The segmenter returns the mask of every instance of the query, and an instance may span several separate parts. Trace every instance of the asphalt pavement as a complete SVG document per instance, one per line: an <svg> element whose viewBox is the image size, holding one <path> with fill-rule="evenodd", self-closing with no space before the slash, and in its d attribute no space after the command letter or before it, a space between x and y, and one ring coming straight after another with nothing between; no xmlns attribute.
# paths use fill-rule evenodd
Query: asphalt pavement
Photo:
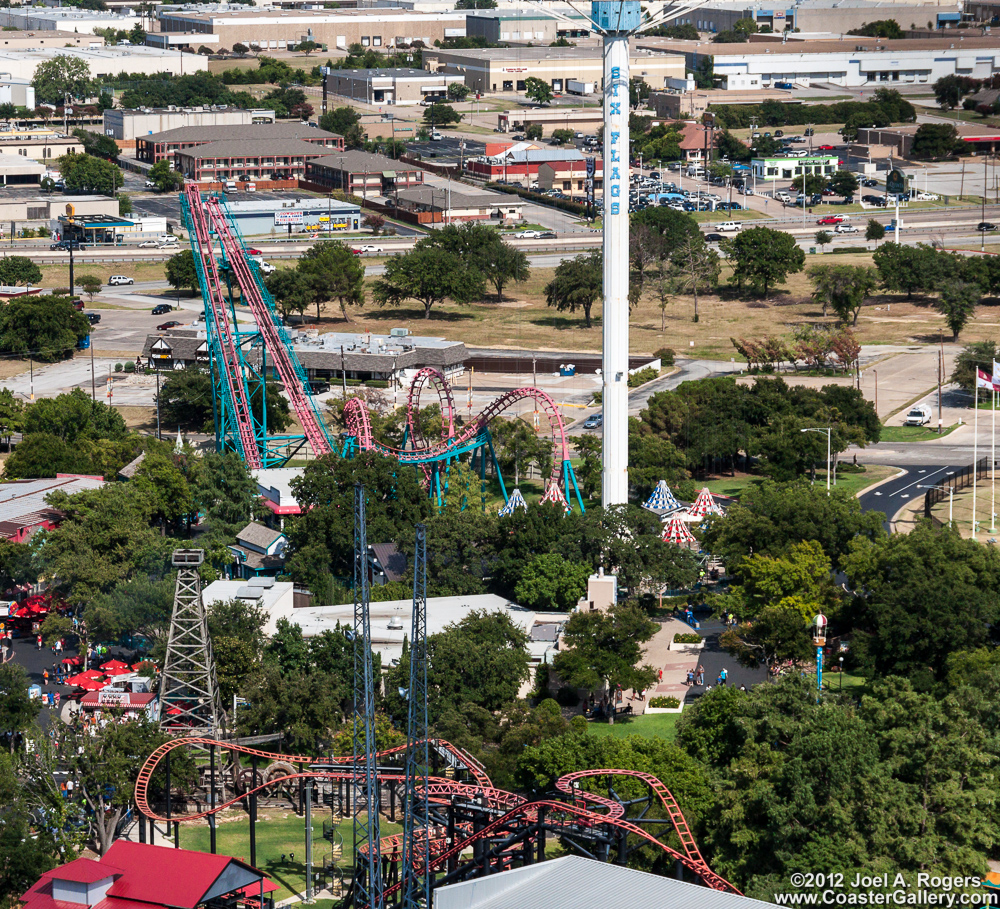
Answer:
<svg viewBox="0 0 1000 909"><path fill-rule="evenodd" d="M945 481L964 465L964 462L956 464L925 464L904 469L901 475L891 479L874 489L859 496L859 502L863 511L881 511L885 516L884 525L889 532L891 521L897 512L916 498L922 498L927 487L938 485Z"/></svg>

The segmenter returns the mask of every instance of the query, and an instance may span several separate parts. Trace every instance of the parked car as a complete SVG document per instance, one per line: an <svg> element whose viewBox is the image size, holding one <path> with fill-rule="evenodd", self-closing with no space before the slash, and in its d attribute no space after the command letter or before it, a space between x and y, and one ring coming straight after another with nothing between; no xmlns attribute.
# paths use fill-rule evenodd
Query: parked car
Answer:
<svg viewBox="0 0 1000 909"><path fill-rule="evenodd" d="M887 205L887 201L883 196L867 195L862 195L862 201L871 205L880 207L884 207Z"/></svg>
<svg viewBox="0 0 1000 909"><path fill-rule="evenodd" d="M587 429L600 428L603 423L603 414L599 413L596 413L587 418L582 426Z"/></svg>
<svg viewBox="0 0 1000 909"><path fill-rule="evenodd" d="M924 191L920 191L915 194L914 198L919 201L937 201L940 197L936 194Z"/></svg>
<svg viewBox="0 0 1000 909"><path fill-rule="evenodd" d="M990 222L980 222L977 226L977 231L984 232L993 231L997 229L996 225Z"/></svg>
<svg viewBox="0 0 1000 909"><path fill-rule="evenodd" d="M169 304L162 303L164 304L159 304L153 307L152 312L153 315L161 315L166 314L172 311L173 307Z"/></svg>
<svg viewBox="0 0 1000 909"><path fill-rule="evenodd" d="M817 224L822 226L835 225L842 223L845 219L841 216L826 216L817 220Z"/></svg>
<svg viewBox="0 0 1000 909"><path fill-rule="evenodd" d="M834 228L834 233L840 234L851 233L859 233L859 227L846 223L840 223Z"/></svg>
<svg viewBox="0 0 1000 909"><path fill-rule="evenodd" d="M777 129L774 133L774 137L779 138L783 137L784 133L782 129Z"/></svg>
<svg viewBox="0 0 1000 909"><path fill-rule="evenodd" d="M84 313L85 317L91 325L97 325L101 320L101 314L97 313Z"/></svg>
<svg viewBox="0 0 1000 909"><path fill-rule="evenodd" d="M156 187L156 183L154 181L147 179L144 184L146 188L154 188Z"/></svg>
<svg viewBox="0 0 1000 909"><path fill-rule="evenodd" d="M125 285L134 285L134 279L130 277L122 275L111 275L108 280L108 284L112 286Z"/></svg>
<svg viewBox="0 0 1000 909"><path fill-rule="evenodd" d="M793 83L787 82L781 81L783 82L774 82L774 88L782 90L793 90Z"/></svg>
<svg viewBox="0 0 1000 909"><path fill-rule="evenodd" d="M318 380L310 380L309 384L314 395L329 392L331 387L329 382Z"/></svg>
<svg viewBox="0 0 1000 909"><path fill-rule="evenodd" d="M835 149L835 146L827 144L816 147L822 151L830 151Z"/></svg>
<svg viewBox="0 0 1000 909"><path fill-rule="evenodd" d="M175 320L171 320L160 324L156 326L156 331L165 331L170 329L181 325L182 323Z"/></svg>
<svg viewBox="0 0 1000 909"><path fill-rule="evenodd" d="M921 426L929 424L932 419L932 410L930 406L925 404L918 404L911 408L904 421L904 425L911 426Z"/></svg>

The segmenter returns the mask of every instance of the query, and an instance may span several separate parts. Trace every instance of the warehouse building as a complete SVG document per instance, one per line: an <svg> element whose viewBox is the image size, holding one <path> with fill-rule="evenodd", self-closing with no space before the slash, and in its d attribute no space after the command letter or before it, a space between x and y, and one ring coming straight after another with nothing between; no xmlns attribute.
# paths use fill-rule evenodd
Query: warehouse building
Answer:
<svg viewBox="0 0 1000 909"><path fill-rule="evenodd" d="M74 33L78 35L93 35L95 29L110 28L127 31L140 24L141 20L138 16L126 15L67 7L49 8L33 7L12 7L0 9L0 27L10 27L28 31L54 31Z"/></svg>
<svg viewBox="0 0 1000 909"><path fill-rule="evenodd" d="M538 78L548 83L556 93L566 91L568 80L594 84L599 90L603 85L603 61L601 48L561 47L537 48L500 48L457 50L434 49L423 51L424 66L428 71L462 75L468 88L478 92L501 92L524 91L527 78ZM641 79L654 89L662 89L675 80L685 83L685 59L679 54L634 50L630 52L631 78Z"/></svg>
<svg viewBox="0 0 1000 909"><path fill-rule="evenodd" d="M309 40L330 48L346 49L353 44L374 48L388 48L420 42L429 48L437 40L466 36L466 14L462 11L420 13L403 9L279 10L267 8L239 9L221 7L215 10L201 12L196 9L162 10L159 17L162 33L188 33L193 45L197 35L214 35L222 46L231 48L235 42L263 49L284 49Z"/></svg>
<svg viewBox="0 0 1000 909"><path fill-rule="evenodd" d="M566 18L573 20L573 24L549 15L541 14L535 9L471 10L466 19L467 37L480 37L494 45L503 42L539 42L550 43L561 38L570 39L588 38L592 30L592 21L572 9L557 10Z"/></svg>
<svg viewBox="0 0 1000 909"><path fill-rule="evenodd" d="M38 188L41 180L45 175L47 166L37 161L19 155L0 152L0 186L6 187L13 186Z"/></svg>
<svg viewBox="0 0 1000 909"><path fill-rule="evenodd" d="M735 91L737 90L694 89L692 80L692 89L679 92L652 92L647 100L648 106L654 110L657 117L674 120L681 119L700 119L712 104L751 104L756 105L768 100L775 100L787 104L798 104L802 101L796 98L792 91L776 89Z"/></svg>
<svg viewBox="0 0 1000 909"><path fill-rule="evenodd" d="M914 28L953 28L961 19L961 5L955 2L921 4L912 2L894 3L887 0L799 0L795 4L783 9L771 4L749 6L744 2L713 2L681 17L665 20L668 25L693 24L699 31L713 34L733 29L736 22L745 19L752 19L759 28L779 32L794 29L804 32L844 33L879 20L895 20L903 30Z"/></svg>
<svg viewBox="0 0 1000 909"><path fill-rule="evenodd" d="M463 186L463 191L451 190L445 187L427 185L398 191L396 199L399 209L430 217L420 217L420 223L451 223L467 221L482 221L517 222L521 220L525 203L516 196L492 192L475 191Z"/></svg>
<svg viewBox="0 0 1000 909"><path fill-rule="evenodd" d="M417 104L425 100L446 99L448 86L453 83L464 84L463 76L440 73L429 73L421 69L401 68L397 69L380 69L330 70L325 77L327 93L337 95L375 105L396 105Z"/></svg>
<svg viewBox="0 0 1000 909"><path fill-rule="evenodd" d="M299 199L228 199L227 206L243 236L261 236L283 233L308 231L334 234L360 230L362 214L359 205L330 198L303 197Z"/></svg>
<svg viewBox="0 0 1000 909"><path fill-rule="evenodd" d="M336 190L359 196L388 196L394 194L398 188L417 186L423 184L423 171L413 165L389 158L383 155L352 150L337 154L331 154L310 159L306 164L306 181L322 191Z"/></svg>
<svg viewBox="0 0 1000 909"><path fill-rule="evenodd" d="M88 65L92 79L106 80L123 72L151 75L166 72L172 75L190 74L208 69L208 62L204 56L146 47L126 46L85 48L81 47L57 48L51 47L23 50L0 50L0 73L10 74L13 78L30 81L38 65L57 56L66 56L81 60Z"/></svg>
<svg viewBox="0 0 1000 909"><path fill-rule="evenodd" d="M687 67L694 71L707 55L712 57L715 75L723 77L727 89L770 88L776 83L788 82L804 88L818 82L847 87L892 86L896 84L932 84L943 76L958 75L985 80L1000 71L1000 46L995 38L954 36L946 38L884 40L849 36L833 39L762 41L739 44L709 44L640 35L634 42L643 49L684 54Z"/></svg>
<svg viewBox="0 0 1000 909"><path fill-rule="evenodd" d="M89 34L81 34L70 31L34 30L4 31L0 35L0 49L7 50L16 50L37 48L54 47L61 48L70 46L88 48L105 46L105 38ZM4 28L16 28L16 26L4 26Z"/></svg>
<svg viewBox="0 0 1000 909"><path fill-rule="evenodd" d="M245 126L260 123L274 123L275 117L274 110L248 110L224 106L210 107L176 108L145 108L136 110L116 109L105 110L103 114L104 133L120 142L130 142L142 137L186 127Z"/></svg>
<svg viewBox="0 0 1000 909"><path fill-rule="evenodd" d="M185 126L136 138L136 157L141 161L152 164L166 158L173 158L179 152L218 141L239 140L297 140L312 144L322 149L343 150L344 138L337 134L312 127L300 122L264 122L245 125L223 125Z"/></svg>

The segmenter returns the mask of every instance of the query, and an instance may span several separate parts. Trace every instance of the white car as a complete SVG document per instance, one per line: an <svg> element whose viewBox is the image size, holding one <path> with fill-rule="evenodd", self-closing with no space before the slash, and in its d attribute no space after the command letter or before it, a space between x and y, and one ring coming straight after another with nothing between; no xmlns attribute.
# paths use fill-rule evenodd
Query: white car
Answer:
<svg viewBox="0 0 1000 909"><path fill-rule="evenodd" d="M914 198L918 201L938 201L938 195L933 193L927 192L917 192Z"/></svg>
<svg viewBox="0 0 1000 909"><path fill-rule="evenodd" d="M138 244L138 248L159 248L160 244L157 240L152 239L148 239L143 241Z"/></svg>
<svg viewBox="0 0 1000 909"><path fill-rule="evenodd" d="M358 247L358 248L362 254L369 253L376 253L380 254L383 253L383 248L374 245L366 244Z"/></svg>
<svg viewBox="0 0 1000 909"><path fill-rule="evenodd" d="M515 234L515 237L525 239L539 239L541 236L541 232L534 230L524 230Z"/></svg>
<svg viewBox="0 0 1000 909"><path fill-rule="evenodd" d="M849 223L838 223L834 229L834 233L840 234L853 233L858 233L859 229L858 227Z"/></svg>
<svg viewBox="0 0 1000 909"><path fill-rule="evenodd" d="M720 223L716 226L716 230L722 232L740 231L742 228L742 222L734 221L728 221Z"/></svg>
<svg viewBox="0 0 1000 909"><path fill-rule="evenodd" d="M145 187L150 188L155 188L157 184L153 181L148 179L146 180L145 181Z"/></svg>

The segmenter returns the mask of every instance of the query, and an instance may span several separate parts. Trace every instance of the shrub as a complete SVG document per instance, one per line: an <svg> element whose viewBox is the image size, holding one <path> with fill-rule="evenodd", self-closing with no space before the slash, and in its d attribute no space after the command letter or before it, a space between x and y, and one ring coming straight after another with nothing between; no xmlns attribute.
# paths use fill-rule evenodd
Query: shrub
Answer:
<svg viewBox="0 0 1000 909"><path fill-rule="evenodd" d="M680 701L678 698L671 696L659 696L650 699L649 704L651 708L677 709L680 705Z"/></svg>
<svg viewBox="0 0 1000 909"><path fill-rule="evenodd" d="M115 363L114 368L114 372L117 373L121 373L123 370L123 364L121 363Z"/></svg>
<svg viewBox="0 0 1000 909"><path fill-rule="evenodd" d="M628 382L628 388L635 388L644 384L657 378L659 374L657 370L651 367L647 367L629 375Z"/></svg>
<svg viewBox="0 0 1000 909"><path fill-rule="evenodd" d="M696 644L701 643L702 637L696 633L690 632L688 633L675 633L673 640L674 643L685 644Z"/></svg>
<svg viewBox="0 0 1000 909"><path fill-rule="evenodd" d="M661 348L654 353L654 357L661 359L661 365L665 367L674 365L676 355L674 350L670 348Z"/></svg>
<svg viewBox="0 0 1000 909"><path fill-rule="evenodd" d="M577 733L584 732L588 729L588 724L586 718L580 715L575 715L570 721L570 725L572 730Z"/></svg>
<svg viewBox="0 0 1000 909"><path fill-rule="evenodd" d="M134 373L136 368L134 361L126 361L123 365L124 373Z"/></svg>

